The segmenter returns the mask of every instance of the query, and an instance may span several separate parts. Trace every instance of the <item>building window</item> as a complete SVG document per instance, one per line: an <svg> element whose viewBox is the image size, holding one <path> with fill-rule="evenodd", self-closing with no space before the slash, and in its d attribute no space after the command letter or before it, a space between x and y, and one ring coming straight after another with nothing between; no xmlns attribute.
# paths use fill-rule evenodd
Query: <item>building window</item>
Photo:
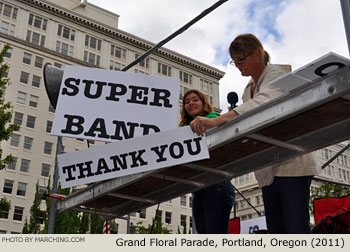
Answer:
<svg viewBox="0 0 350 252"><path fill-rule="evenodd" d="M29 115L28 114L27 119L26 127L30 128L34 128L35 127L35 123L36 117Z"/></svg>
<svg viewBox="0 0 350 252"><path fill-rule="evenodd" d="M36 55L35 62L34 66L41 69L43 65L43 60L45 60L41 57L37 56Z"/></svg>
<svg viewBox="0 0 350 252"><path fill-rule="evenodd" d="M3 15L11 18L15 20L16 20L17 16L18 8L13 7L9 5L5 4L4 8L3 9L3 4L4 3L0 2L0 14L4 14Z"/></svg>
<svg viewBox="0 0 350 252"><path fill-rule="evenodd" d="M100 56L90 52L86 51L84 51L84 62L88 63L93 65L100 66Z"/></svg>
<svg viewBox="0 0 350 252"><path fill-rule="evenodd" d="M2 217L0 218L4 219L8 219L9 212L7 211L1 211L2 215ZM2 233L0 229L0 234L4 234L3 231Z"/></svg>
<svg viewBox="0 0 350 252"><path fill-rule="evenodd" d="M146 209L141 209L139 212L139 217L143 219L146 219Z"/></svg>
<svg viewBox="0 0 350 252"><path fill-rule="evenodd" d="M52 126L53 122L51 121L47 121L46 130L47 133L51 133Z"/></svg>
<svg viewBox="0 0 350 252"><path fill-rule="evenodd" d="M12 134L10 144L12 146L17 147L19 146L20 136L21 135L16 134Z"/></svg>
<svg viewBox="0 0 350 252"><path fill-rule="evenodd" d="M1 24L0 28L0 32L3 33L14 36L15 26L15 25L9 23L4 21L2 21Z"/></svg>
<svg viewBox="0 0 350 252"><path fill-rule="evenodd" d="M172 218L172 213L170 212L165 212L165 223L170 224L171 224Z"/></svg>
<svg viewBox="0 0 350 252"><path fill-rule="evenodd" d="M3 72L2 77L3 78L8 78L8 70L7 72Z"/></svg>
<svg viewBox="0 0 350 252"><path fill-rule="evenodd" d="M10 170L15 170L16 168L17 161L17 157L13 157L13 162L9 163L8 162L7 169Z"/></svg>
<svg viewBox="0 0 350 252"><path fill-rule="evenodd" d="M28 173L29 171L30 164L30 160L24 159L22 159L21 162L20 171L23 172Z"/></svg>
<svg viewBox="0 0 350 252"><path fill-rule="evenodd" d="M49 177L50 169L50 165L48 164L42 163L42 165L41 176L45 177Z"/></svg>
<svg viewBox="0 0 350 252"><path fill-rule="evenodd" d="M39 88L40 86L41 77L36 75L33 75L32 84L33 87L35 87Z"/></svg>
<svg viewBox="0 0 350 252"><path fill-rule="evenodd" d="M125 60L126 56L126 49L123 49L113 45L111 45L111 56L124 60Z"/></svg>
<svg viewBox="0 0 350 252"><path fill-rule="evenodd" d="M30 65L31 63L31 57L32 55L28 53L24 52L23 61L23 63Z"/></svg>
<svg viewBox="0 0 350 252"><path fill-rule="evenodd" d="M189 207L192 208L192 197L190 195L189 200Z"/></svg>
<svg viewBox="0 0 350 252"><path fill-rule="evenodd" d="M246 207L246 201L245 200L241 200L240 203L240 205L241 203L240 208L243 209Z"/></svg>
<svg viewBox="0 0 350 252"><path fill-rule="evenodd" d="M187 204L187 200L186 196L181 196L180 199L180 204L181 206L185 206L185 208Z"/></svg>
<svg viewBox="0 0 350 252"><path fill-rule="evenodd" d="M259 205L261 204L260 195L256 196L256 204Z"/></svg>
<svg viewBox="0 0 350 252"><path fill-rule="evenodd" d="M25 136L24 141L23 148L27 150L31 150L33 142L33 138Z"/></svg>
<svg viewBox="0 0 350 252"><path fill-rule="evenodd" d="M162 210L156 210L156 218L160 218L158 219L162 220Z"/></svg>
<svg viewBox="0 0 350 252"><path fill-rule="evenodd" d="M73 56L74 50L74 46L58 41L56 43L56 51L62 53L64 55Z"/></svg>
<svg viewBox="0 0 350 252"><path fill-rule="evenodd" d="M26 193L26 189L27 185L26 183L18 182L17 194L18 196L22 196L24 197Z"/></svg>
<svg viewBox="0 0 350 252"><path fill-rule="evenodd" d="M149 58L146 58L144 59L138 63L139 65L140 66L148 69L149 67ZM141 55L135 54L135 59L139 58L140 56Z"/></svg>
<svg viewBox="0 0 350 252"><path fill-rule="evenodd" d="M189 219L190 228L194 227L193 226L193 223L192 216L190 216Z"/></svg>
<svg viewBox="0 0 350 252"><path fill-rule="evenodd" d="M62 66L62 64L55 62L54 61L54 66L58 68L61 68Z"/></svg>
<svg viewBox="0 0 350 252"><path fill-rule="evenodd" d="M29 73L21 71L20 82L24 84L28 84L29 74Z"/></svg>
<svg viewBox="0 0 350 252"><path fill-rule="evenodd" d="M37 108L38 104L38 101L39 97L34 95L30 95L30 99L29 104L30 107Z"/></svg>
<svg viewBox="0 0 350 252"><path fill-rule="evenodd" d="M15 112L14 119L14 123L20 125L22 125L23 117L24 114L19 112Z"/></svg>
<svg viewBox="0 0 350 252"><path fill-rule="evenodd" d="M9 48L5 54L4 56L8 58L11 58L12 54L12 48Z"/></svg>
<svg viewBox="0 0 350 252"><path fill-rule="evenodd" d="M117 70L117 71L121 70L124 65L121 64L117 62L111 60L110 62L110 66L109 69L112 70Z"/></svg>
<svg viewBox="0 0 350 252"><path fill-rule="evenodd" d="M26 41L30 42L36 45L44 46L45 45L45 41L46 37L45 36L35 32L33 32L29 30L28 29L26 37Z"/></svg>
<svg viewBox="0 0 350 252"><path fill-rule="evenodd" d="M158 72L160 75L169 76L170 78L171 74L171 67L161 63L158 63Z"/></svg>
<svg viewBox="0 0 350 252"><path fill-rule="evenodd" d="M48 193L48 191L47 187L41 186L39 186L39 190L38 190L40 194L44 194Z"/></svg>
<svg viewBox="0 0 350 252"><path fill-rule="evenodd" d="M44 153L50 155L52 154L52 149L53 143L47 142L45 140L44 147Z"/></svg>
<svg viewBox="0 0 350 252"><path fill-rule="evenodd" d="M39 215L39 222L40 224L44 224L44 221L45 211L40 210Z"/></svg>
<svg viewBox="0 0 350 252"><path fill-rule="evenodd" d="M22 221L23 213L24 208L22 207L15 206L13 220Z"/></svg>
<svg viewBox="0 0 350 252"><path fill-rule="evenodd" d="M28 22L28 24L35 27L39 29L41 29L45 31L47 28L47 20L37 16L35 16L32 14L30 14Z"/></svg>
<svg viewBox="0 0 350 252"><path fill-rule="evenodd" d="M12 194L12 191L14 182L13 180L5 179L4 183L3 192L3 193Z"/></svg>
<svg viewBox="0 0 350 252"><path fill-rule="evenodd" d="M57 35L66 39L73 41L75 40L75 30L69 28L61 25L62 24L59 24L58 29Z"/></svg>
<svg viewBox="0 0 350 252"><path fill-rule="evenodd" d="M86 35L85 38L85 46L89 47L93 49L96 49L100 51L101 49L102 40L100 40L94 37L92 37L88 35Z"/></svg>
<svg viewBox="0 0 350 252"><path fill-rule="evenodd" d="M19 91L18 90L17 99L17 103L21 104L25 104L26 98L26 93Z"/></svg>
<svg viewBox="0 0 350 252"><path fill-rule="evenodd" d="M49 105L48 111L54 113L55 111L55 109L51 104L50 102Z"/></svg>
<svg viewBox="0 0 350 252"><path fill-rule="evenodd" d="M180 225L183 227L185 227L187 222L186 220L187 216L185 215L180 215Z"/></svg>
<svg viewBox="0 0 350 252"><path fill-rule="evenodd" d="M201 90L202 90L206 92L212 93L213 89L212 91L212 85L213 87L212 83L206 80L202 79L200 79L200 84Z"/></svg>
<svg viewBox="0 0 350 252"><path fill-rule="evenodd" d="M191 85L192 83L192 75L182 71L180 71L180 80L183 82Z"/></svg>

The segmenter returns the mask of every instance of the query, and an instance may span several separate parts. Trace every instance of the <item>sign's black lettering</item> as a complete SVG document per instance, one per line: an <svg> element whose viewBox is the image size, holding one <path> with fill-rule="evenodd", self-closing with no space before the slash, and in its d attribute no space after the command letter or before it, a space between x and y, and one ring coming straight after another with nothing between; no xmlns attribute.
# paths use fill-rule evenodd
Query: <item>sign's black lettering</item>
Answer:
<svg viewBox="0 0 350 252"><path fill-rule="evenodd" d="M62 95L74 96L78 94L79 90L79 88L77 87L80 83L80 79L71 78L67 78L64 83L65 86L62 90ZM69 88L70 90L66 89Z"/></svg>
<svg viewBox="0 0 350 252"><path fill-rule="evenodd" d="M160 145L162 146L152 147L151 150L153 151L157 154L158 158L156 161L157 162L162 162L167 160L166 156L165 158L164 155L165 149L169 146L167 145ZM159 149L160 147L160 151Z"/></svg>
<svg viewBox="0 0 350 252"><path fill-rule="evenodd" d="M102 93L103 86L105 86L108 84L105 82L96 81L95 83L94 82L93 80L83 80L82 83L85 83L84 95L88 98L91 99L96 99L100 97ZM95 94L92 94L91 92L92 86L97 90L95 90ZM93 84L95 84L95 85L93 86Z"/></svg>
<svg viewBox="0 0 350 252"><path fill-rule="evenodd" d="M77 135L81 134L84 130L83 126L82 125L84 122L85 121L83 117L76 115L70 115L66 114L65 116L64 114L64 118L67 118L66 128L62 130L61 129L61 133L65 133L70 134ZM73 128L74 127L77 129L73 130Z"/></svg>
<svg viewBox="0 0 350 252"><path fill-rule="evenodd" d="M316 75L321 76L321 77L327 75L329 72L324 71L331 67L335 67L334 66L338 67L338 69L343 67L346 66L342 63L338 62L331 62L326 64L325 64L319 67L314 71ZM332 69L333 71L337 69Z"/></svg>
<svg viewBox="0 0 350 252"><path fill-rule="evenodd" d="M94 173L93 175L91 168L91 164L94 162L90 161L88 161L84 163L79 163L75 165L79 168L79 174L78 179L81 179L82 178L94 176ZM84 173L86 172L87 174L85 175Z"/></svg>

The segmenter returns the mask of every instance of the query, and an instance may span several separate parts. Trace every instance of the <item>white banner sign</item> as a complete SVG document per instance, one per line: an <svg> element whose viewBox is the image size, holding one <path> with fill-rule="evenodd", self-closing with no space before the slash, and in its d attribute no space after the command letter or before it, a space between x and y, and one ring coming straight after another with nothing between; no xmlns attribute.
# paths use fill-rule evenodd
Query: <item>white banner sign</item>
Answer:
<svg viewBox="0 0 350 252"><path fill-rule="evenodd" d="M258 231L261 230L267 230L266 219L266 217L264 216L256 218L252 219L250 219L245 221L241 221L240 227L241 229L240 233L243 234L253 234Z"/></svg>
<svg viewBox="0 0 350 252"><path fill-rule="evenodd" d="M56 135L105 141L113 141L122 140L138 136L146 135L165 130L173 129L177 127L178 104L180 86L179 79L141 74L137 74L76 66L66 66L64 72L51 134Z"/></svg>
<svg viewBox="0 0 350 252"><path fill-rule="evenodd" d="M198 160L209 158L208 146L207 148L205 137L199 137L192 132L191 128L187 126L146 136L139 137L103 145L88 149L62 154L57 156L61 186L65 188L89 183L123 176L157 169Z"/></svg>

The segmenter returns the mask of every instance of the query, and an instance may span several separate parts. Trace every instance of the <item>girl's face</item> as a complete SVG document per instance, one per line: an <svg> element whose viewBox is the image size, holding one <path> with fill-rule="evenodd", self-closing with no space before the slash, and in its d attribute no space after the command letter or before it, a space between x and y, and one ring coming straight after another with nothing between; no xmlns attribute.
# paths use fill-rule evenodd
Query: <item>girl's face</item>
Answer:
<svg viewBox="0 0 350 252"><path fill-rule="evenodd" d="M188 114L194 118L197 116L202 114L203 110L203 104L199 97L196 93L189 93L185 98L185 110Z"/></svg>

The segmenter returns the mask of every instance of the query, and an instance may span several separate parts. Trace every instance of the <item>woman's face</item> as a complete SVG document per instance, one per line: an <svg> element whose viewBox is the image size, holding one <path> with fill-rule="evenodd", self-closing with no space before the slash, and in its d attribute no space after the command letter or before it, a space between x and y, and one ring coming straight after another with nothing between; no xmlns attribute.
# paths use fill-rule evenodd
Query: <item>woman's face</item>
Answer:
<svg viewBox="0 0 350 252"><path fill-rule="evenodd" d="M203 108L203 104L199 97L196 93L189 93L185 98L184 102L185 104L185 110L190 116L195 117L202 114Z"/></svg>
<svg viewBox="0 0 350 252"><path fill-rule="evenodd" d="M245 54L242 52L243 53L238 53L232 57L233 62L235 65L240 71L242 76L252 76L254 72L256 65L258 62L254 52L249 53Z"/></svg>

